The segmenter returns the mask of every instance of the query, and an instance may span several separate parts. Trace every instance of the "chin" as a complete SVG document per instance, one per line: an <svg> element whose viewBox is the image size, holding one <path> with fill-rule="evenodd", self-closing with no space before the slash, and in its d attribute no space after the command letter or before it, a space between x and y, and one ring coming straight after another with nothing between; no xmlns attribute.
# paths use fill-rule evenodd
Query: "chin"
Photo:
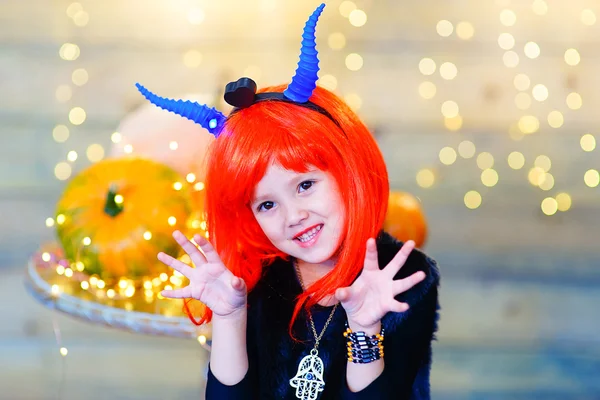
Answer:
<svg viewBox="0 0 600 400"><path fill-rule="evenodd" d="M327 249L316 249L312 252L304 249L299 249L297 248L292 251L283 251L295 258L311 264L321 264L325 263L335 257L338 252L333 248Z"/></svg>

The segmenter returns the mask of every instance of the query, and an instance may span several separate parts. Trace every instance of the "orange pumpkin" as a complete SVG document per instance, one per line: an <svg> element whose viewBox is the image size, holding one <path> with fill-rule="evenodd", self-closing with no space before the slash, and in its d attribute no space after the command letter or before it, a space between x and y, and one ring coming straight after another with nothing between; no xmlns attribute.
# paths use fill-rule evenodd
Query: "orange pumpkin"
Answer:
<svg viewBox="0 0 600 400"><path fill-rule="evenodd" d="M56 209L57 235L70 262L81 262L87 275L97 275L108 282L124 277L134 279L145 277L154 277L168 270L155 256L161 251L176 257L179 247L172 237L172 232L176 229L184 230L186 222L191 212L189 186L183 177L169 167L153 161L139 158L118 159L106 159L91 166L74 177L65 189Z"/></svg>
<svg viewBox="0 0 600 400"><path fill-rule="evenodd" d="M390 191L388 209L384 225L384 230L399 240L403 241L414 240L417 247L422 247L426 241L427 235L427 226L425 217L420 202L410 193L395 191Z"/></svg>

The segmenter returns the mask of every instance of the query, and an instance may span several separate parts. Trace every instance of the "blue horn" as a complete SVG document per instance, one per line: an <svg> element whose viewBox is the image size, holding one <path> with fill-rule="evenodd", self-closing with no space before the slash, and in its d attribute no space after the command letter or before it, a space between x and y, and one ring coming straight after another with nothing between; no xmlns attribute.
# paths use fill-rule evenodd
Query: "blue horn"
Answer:
<svg viewBox="0 0 600 400"><path fill-rule="evenodd" d="M136 87L145 98L155 105L163 109L174 113L191 120L205 128L216 137L218 136L226 119L225 115L213 108L191 101L175 100L161 97L153 93L138 83L136 83Z"/></svg>
<svg viewBox="0 0 600 400"><path fill-rule="evenodd" d="M304 103L308 101L316 87L316 81L318 80L319 60L317 57L315 30L318 19L326 4L322 3L309 18L304 27L300 58L296 72L290 83L284 92L285 97L299 103Z"/></svg>

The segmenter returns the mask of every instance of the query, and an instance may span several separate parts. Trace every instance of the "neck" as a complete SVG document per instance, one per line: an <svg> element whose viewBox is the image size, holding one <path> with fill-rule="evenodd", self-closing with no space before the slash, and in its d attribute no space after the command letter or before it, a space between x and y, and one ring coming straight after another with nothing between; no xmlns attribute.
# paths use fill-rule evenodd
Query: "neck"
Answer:
<svg viewBox="0 0 600 400"><path fill-rule="evenodd" d="M297 266L297 271L300 275L303 286L303 290L305 290L332 270L335 267L337 260L328 260L323 263L314 264L306 262L297 258L295 262ZM318 302L319 305L326 306L331 306L337 303L337 301L333 295L326 296Z"/></svg>

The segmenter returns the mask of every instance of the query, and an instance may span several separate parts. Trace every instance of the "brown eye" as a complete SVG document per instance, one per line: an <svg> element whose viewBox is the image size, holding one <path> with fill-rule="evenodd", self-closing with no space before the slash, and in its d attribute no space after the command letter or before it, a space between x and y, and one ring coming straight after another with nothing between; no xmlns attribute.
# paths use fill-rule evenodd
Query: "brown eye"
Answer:
<svg viewBox="0 0 600 400"><path fill-rule="evenodd" d="M303 181L299 186L300 189L307 190L311 188L315 182L316 181L310 180L306 180L308 181Z"/></svg>
<svg viewBox="0 0 600 400"><path fill-rule="evenodd" d="M270 201L267 201L262 203L257 207L257 211L260 212L264 210L265 211L271 209L274 205L274 203Z"/></svg>

